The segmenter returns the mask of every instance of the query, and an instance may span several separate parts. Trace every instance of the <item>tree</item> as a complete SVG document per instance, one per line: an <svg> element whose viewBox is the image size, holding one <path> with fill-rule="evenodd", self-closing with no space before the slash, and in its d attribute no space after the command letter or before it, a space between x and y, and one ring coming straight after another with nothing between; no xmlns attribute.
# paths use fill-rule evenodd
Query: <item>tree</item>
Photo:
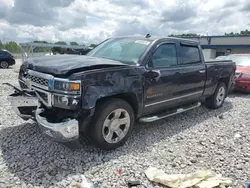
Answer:
<svg viewBox="0 0 250 188"><path fill-rule="evenodd" d="M233 32L223 34L226 36L230 36L243 35L250 35L250 31L248 31L247 29L245 30L240 31L240 33L235 33Z"/></svg>
<svg viewBox="0 0 250 188"><path fill-rule="evenodd" d="M4 49L4 45L0 39L0 49Z"/></svg>
<svg viewBox="0 0 250 188"><path fill-rule="evenodd" d="M73 41L69 43L71 44L69 45L76 45L74 46L78 45L78 43Z"/></svg>
<svg viewBox="0 0 250 188"><path fill-rule="evenodd" d="M198 36L196 37L201 36L195 33L188 33L186 34L180 34L176 35L172 34L168 36L171 37L187 37L196 36Z"/></svg>
<svg viewBox="0 0 250 188"><path fill-rule="evenodd" d="M246 35L250 34L250 30L249 32L247 29L244 31L240 31L240 35Z"/></svg>
<svg viewBox="0 0 250 188"><path fill-rule="evenodd" d="M5 49L7 49L9 51L13 53L19 53L20 52L20 48L17 44L16 42L12 41L5 43Z"/></svg>
<svg viewBox="0 0 250 188"><path fill-rule="evenodd" d="M50 49L49 49L45 47L36 47L34 50L34 52L50 52ZM39 43L46 44L50 44L46 41L33 41L33 43Z"/></svg>
<svg viewBox="0 0 250 188"><path fill-rule="evenodd" d="M95 44L92 44L88 47L94 48L98 45Z"/></svg>
<svg viewBox="0 0 250 188"><path fill-rule="evenodd" d="M58 53L63 54L64 53L66 49L64 49L60 47L54 47L51 49L53 53ZM64 45L68 44L64 41L57 41L59 42L55 42L55 44Z"/></svg>
<svg viewBox="0 0 250 188"><path fill-rule="evenodd" d="M54 43L57 44L65 45L68 44L64 41L59 41Z"/></svg>

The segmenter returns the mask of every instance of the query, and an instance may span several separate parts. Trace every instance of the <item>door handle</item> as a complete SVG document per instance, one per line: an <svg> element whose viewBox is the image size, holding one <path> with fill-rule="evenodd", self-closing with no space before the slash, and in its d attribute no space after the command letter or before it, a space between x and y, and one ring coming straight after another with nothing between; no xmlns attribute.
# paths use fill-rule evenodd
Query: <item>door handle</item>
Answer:
<svg viewBox="0 0 250 188"><path fill-rule="evenodd" d="M200 70L199 73L205 73L205 70Z"/></svg>

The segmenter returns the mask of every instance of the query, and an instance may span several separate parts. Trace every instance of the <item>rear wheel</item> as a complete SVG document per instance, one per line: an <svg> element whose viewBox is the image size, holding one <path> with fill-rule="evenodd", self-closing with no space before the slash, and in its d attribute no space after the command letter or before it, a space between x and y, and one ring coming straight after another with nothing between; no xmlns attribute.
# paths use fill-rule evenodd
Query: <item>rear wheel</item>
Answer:
<svg viewBox="0 0 250 188"><path fill-rule="evenodd" d="M114 149L124 144L131 133L134 123L134 112L131 106L125 101L121 99L112 99L102 102L97 105L92 124L90 128L90 135L91 139L99 148L107 150Z"/></svg>
<svg viewBox="0 0 250 188"><path fill-rule="evenodd" d="M207 97L206 103L209 108L216 109L220 108L223 104L226 97L227 89L226 85L223 82L219 82L217 87L213 95L208 98Z"/></svg>
<svg viewBox="0 0 250 188"><path fill-rule="evenodd" d="M9 66L8 62L4 61L1 61L0 63L0 67L3 68L8 68Z"/></svg>

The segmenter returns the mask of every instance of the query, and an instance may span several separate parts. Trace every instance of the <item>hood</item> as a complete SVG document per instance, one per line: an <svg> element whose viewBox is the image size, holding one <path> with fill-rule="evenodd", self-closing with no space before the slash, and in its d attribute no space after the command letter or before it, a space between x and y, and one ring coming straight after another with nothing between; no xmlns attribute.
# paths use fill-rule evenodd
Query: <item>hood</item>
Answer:
<svg viewBox="0 0 250 188"><path fill-rule="evenodd" d="M89 70L96 68L103 68L115 66L125 66L127 65L118 61L117 61L106 59L88 56L80 55L55 55L51 56L45 56L37 58L28 59L27 64L28 62L28 68L32 70L44 73L46 73L54 75L64 75L80 71Z"/></svg>
<svg viewBox="0 0 250 188"><path fill-rule="evenodd" d="M250 73L250 66L237 66L236 68L236 72L239 73Z"/></svg>

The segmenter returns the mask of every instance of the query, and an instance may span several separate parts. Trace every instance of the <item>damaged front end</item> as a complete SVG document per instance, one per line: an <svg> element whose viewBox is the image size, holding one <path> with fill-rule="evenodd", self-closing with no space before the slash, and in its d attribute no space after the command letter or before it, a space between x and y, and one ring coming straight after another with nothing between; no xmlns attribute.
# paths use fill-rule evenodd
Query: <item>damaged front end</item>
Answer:
<svg viewBox="0 0 250 188"><path fill-rule="evenodd" d="M5 84L14 88L15 92L8 97L14 110L17 114L20 117L24 120L28 120L31 119L37 122L38 125L42 132L56 141L65 143L67 142L78 141L79 135L79 118L81 111L79 108L80 90L75 92L60 92L60 86L65 85L68 84L68 80L64 85L60 83L64 83L62 79L48 79L42 74L36 73L36 75L32 74L32 72L20 81L28 87L23 88L21 84L22 90L10 84ZM72 85L75 87L78 87L78 82L74 81ZM50 80L54 82L53 88L50 87Z"/></svg>
<svg viewBox="0 0 250 188"><path fill-rule="evenodd" d="M38 98L33 93L33 95L20 90L13 86L15 90L15 92L8 97L9 102L10 101L13 108L17 115L23 119L24 120L35 119L35 113L38 103Z"/></svg>

